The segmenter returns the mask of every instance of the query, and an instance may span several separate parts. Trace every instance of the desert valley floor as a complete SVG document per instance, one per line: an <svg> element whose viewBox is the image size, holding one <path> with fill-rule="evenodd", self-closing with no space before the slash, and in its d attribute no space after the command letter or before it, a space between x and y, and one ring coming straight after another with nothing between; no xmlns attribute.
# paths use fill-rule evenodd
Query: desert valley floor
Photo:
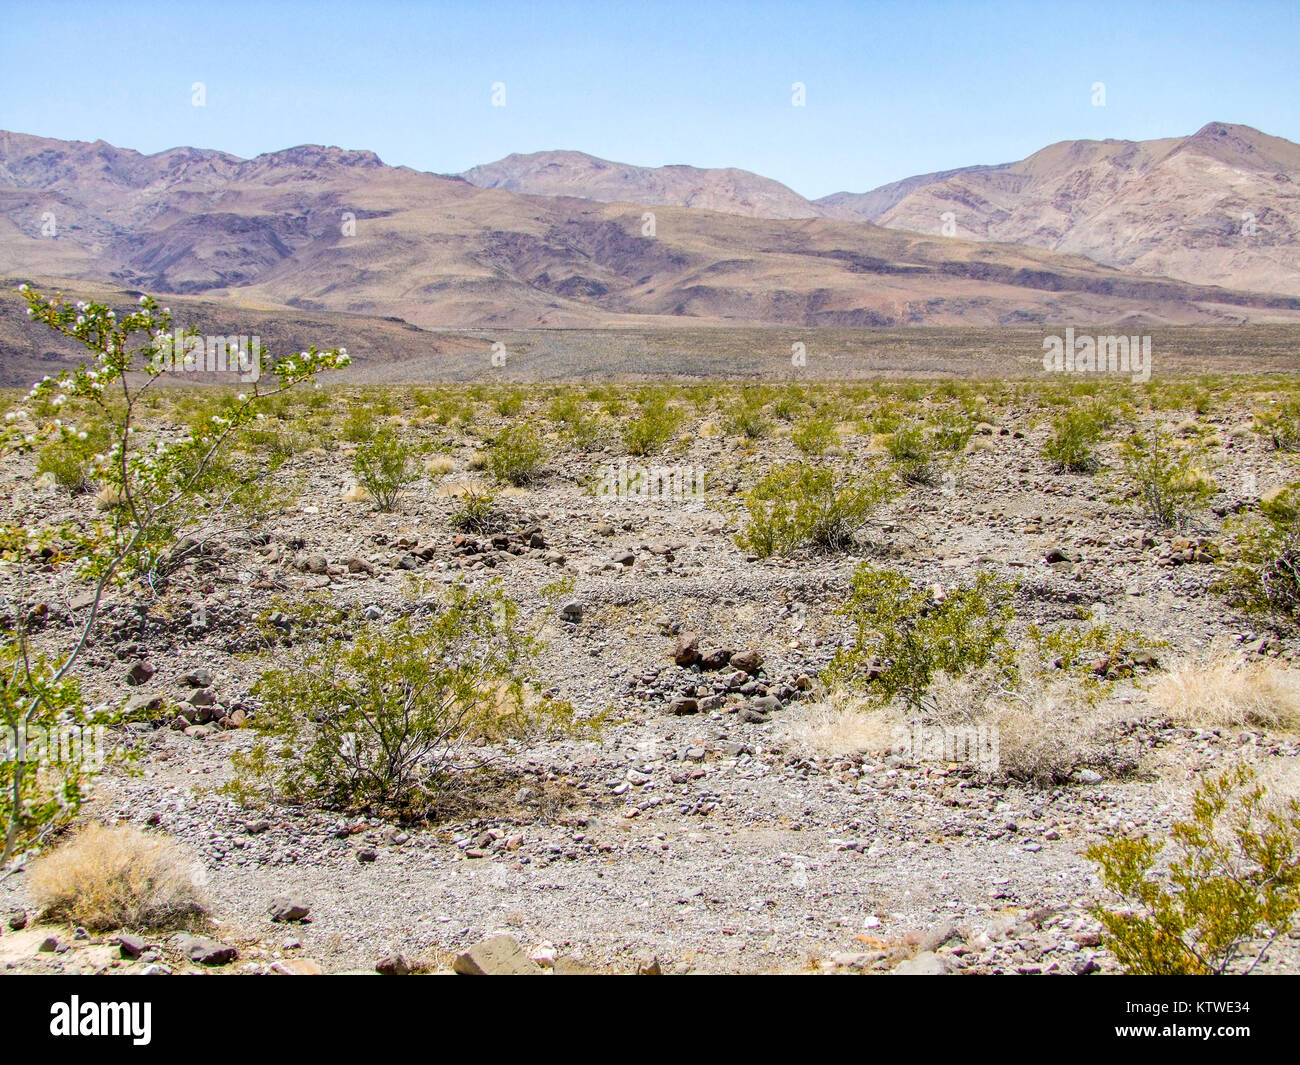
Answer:
<svg viewBox="0 0 1300 1065"><path fill-rule="evenodd" d="M1217 584L1231 561L1235 523L1297 474L1259 418L1294 401L1294 375L1091 382L1065 378L834 384L330 386L279 402L270 435L237 446L243 477L274 487L256 515L227 508L192 516L194 539L160 585L114 588L84 661L88 697L135 709L109 736L130 757L105 771L81 817L169 833L192 853L211 906L210 940L237 949L228 966L197 965L173 936L150 938L132 960L109 938L38 921L23 871L1 882L0 967L23 972L239 971L373 971L383 958L438 972L475 943L505 933L548 971L749 971L1077 973L1117 971L1088 908L1106 897L1084 847L1119 832L1168 830L1203 774L1245 762L1276 795L1300 795L1300 716L1263 716L1239 720L1196 697L1238 663L1285 688L1297 645L1284 629L1233 608ZM575 727L482 738L470 752L488 763L429 820L410 822L257 796L231 760L260 741L257 678L301 653L304 637L276 639L278 612L317 598L381 625L414 615L458 581L477 588L498 580L542 645L528 675L576 711ZM937 713L1000 730L1000 769L899 753L903 709L857 702L823 678L851 630L840 609L860 564L892 568L941 597L985 571L1014 584L1011 647L1024 658L1025 691L999 701L956 679L935 688ZM737 545L748 491L772 468L799 462L833 470L836 477L892 475L893 490L845 549L770 556ZM1213 479L1214 492L1183 528L1153 528L1125 484L1120 448L1127 435L1159 429ZM94 491L72 495L23 456L6 459L10 520L83 520L101 506ZM352 457L381 425L425 453L390 513L357 488ZM69 567L52 564L24 591L5 573L5 597L46 605L40 643L58 650L72 640L86 588ZM1063 472L1042 453L1056 418L1090 403L1115 413L1092 472ZM592 486L623 464L701 471L702 494L661 498L603 495ZM910 423L956 434L922 477L902 478L888 438ZM492 453L507 426L533 426L544 455L522 486L493 477ZM219 390L167 390L148 416L154 432L172 435L213 408ZM629 456L625 427L662 400L673 415L661 451ZM479 533L452 525L468 495L490 491L496 522ZM1274 942L1260 970L1300 973L1300 937ZM1079 661L1061 654L1045 635L1066 630L1098 637ZM272 923L267 906L285 896L308 910L306 921ZM820 417L821 444L799 432Z"/></svg>

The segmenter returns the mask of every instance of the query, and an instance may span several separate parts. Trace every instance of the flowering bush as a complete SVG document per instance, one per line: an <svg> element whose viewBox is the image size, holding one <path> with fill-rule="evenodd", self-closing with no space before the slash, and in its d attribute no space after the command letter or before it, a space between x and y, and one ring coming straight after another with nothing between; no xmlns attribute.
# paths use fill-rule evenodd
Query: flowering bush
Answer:
<svg viewBox="0 0 1300 1065"><path fill-rule="evenodd" d="M49 297L21 284L29 318L82 345L91 356L64 373L37 381L20 407L7 413L0 434L0 452L25 453L56 448L78 457L80 476L101 483L108 505L102 518L52 527L0 526L0 563L17 570L17 587L26 587L33 564L75 560L79 575L92 583L92 592L71 651L56 661L35 658L30 651L26 602L6 604L10 627L0 635L0 662L4 669L3 725L11 738L34 729L85 725L95 717L66 685L97 620L101 598L109 584L139 579L148 590L161 578L160 563L212 486L211 473L231 435L262 420L267 401L319 373L348 365L346 349L311 349L266 363L261 349L246 354L258 360L260 372L234 402L175 440L141 431L139 413L149 389L167 369L175 340L197 336L197 331L173 331L172 313L147 294L140 296L136 309L122 315L105 303L67 300L60 294ZM0 866L79 801L85 781L80 775L49 780L20 758L6 758L2 769L7 798L0 812L7 826ZM107 442L104 450L84 457L84 445L100 437ZM94 433L65 412L73 409L87 412Z"/></svg>

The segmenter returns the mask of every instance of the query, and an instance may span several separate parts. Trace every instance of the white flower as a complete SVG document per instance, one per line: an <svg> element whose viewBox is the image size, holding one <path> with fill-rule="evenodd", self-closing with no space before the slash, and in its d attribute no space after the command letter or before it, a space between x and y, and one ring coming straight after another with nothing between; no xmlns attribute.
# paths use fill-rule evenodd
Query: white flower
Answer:
<svg viewBox="0 0 1300 1065"><path fill-rule="evenodd" d="M23 283L18 286L18 291L25 293L29 290L29 284Z"/></svg>
<svg viewBox="0 0 1300 1065"><path fill-rule="evenodd" d="M237 394L237 401L241 403L247 401L247 395L243 393Z"/></svg>
<svg viewBox="0 0 1300 1065"><path fill-rule="evenodd" d="M142 305L146 304L148 297L145 295L140 295L138 302Z"/></svg>

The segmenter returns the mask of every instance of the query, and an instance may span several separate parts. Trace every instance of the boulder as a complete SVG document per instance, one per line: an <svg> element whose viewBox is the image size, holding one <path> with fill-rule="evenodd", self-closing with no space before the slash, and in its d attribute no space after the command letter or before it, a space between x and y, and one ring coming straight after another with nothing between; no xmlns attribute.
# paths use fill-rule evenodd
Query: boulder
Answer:
<svg viewBox="0 0 1300 1065"><path fill-rule="evenodd" d="M480 942L456 958L453 967L455 972L462 975L540 975L542 970L512 936L500 935Z"/></svg>
<svg viewBox="0 0 1300 1065"><path fill-rule="evenodd" d="M268 909L272 922L297 922L307 918L310 908L308 904L296 897L282 895L274 898L270 901Z"/></svg>
<svg viewBox="0 0 1300 1065"><path fill-rule="evenodd" d="M683 632L679 637L674 648L673 655L674 662L679 666L686 667L694 664L700 661L699 638L695 632Z"/></svg>

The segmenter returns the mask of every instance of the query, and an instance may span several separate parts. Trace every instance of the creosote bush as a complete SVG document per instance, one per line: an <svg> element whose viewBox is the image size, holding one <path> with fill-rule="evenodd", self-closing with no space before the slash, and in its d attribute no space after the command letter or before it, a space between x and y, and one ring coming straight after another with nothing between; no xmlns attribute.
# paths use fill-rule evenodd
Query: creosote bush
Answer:
<svg viewBox="0 0 1300 1065"><path fill-rule="evenodd" d="M1236 543L1236 558L1227 564L1225 577L1220 586L1232 603L1248 611L1269 615L1275 621L1292 625L1300 618L1300 484L1293 484L1279 492L1260 501L1258 518L1240 523Z"/></svg>
<svg viewBox="0 0 1300 1065"><path fill-rule="evenodd" d="M1206 504L1215 491L1215 484L1196 464L1196 452L1173 446L1165 432L1157 428L1148 434L1135 433L1125 440L1121 448L1121 457L1126 478L1139 508L1153 525L1160 527L1183 526Z"/></svg>
<svg viewBox="0 0 1300 1065"><path fill-rule="evenodd" d="M421 602L412 613L381 625L359 623L327 607L307 608L306 630L317 637L294 665L265 673L254 690L265 706L259 724L270 744L238 760L241 770L286 800L409 818L426 815L458 772L484 764L473 742L522 735L537 727L573 727L573 713L568 704L532 697L523 676L538 645L517 626L517 606L494 585L481 592L456 584L437 600Z"/></svg>
<svg viewBox="0 0 1300 1065"><path fill-rule="evenodd" d="M805 454L814 457L820 456L838 441L834 420L822 414L811 415L793 428L791 432L791 440L798 449Z"/></svg>
<svg viewBox="0 0 1300 1065"><path fill-rule="evenodd" d="M82 926L91 932L102 933L120 929L160 931L193 926L207 914L207 903L196 879L197 859L172 839L157 833L147 833L128 825L113 826L90 825L31 865L29 887L33 899L41 906L47 919Z"/></svg>
<svg viewBox="0 0 1300 1065"><path fill-rule="evenodd" d="M489 450L487 463L493 474L498 480L517 486L528 484L540 476L545 453L540 436L532 426L527 424L517 424L508 427L499 434Z"/></svg>
<svg viewBox="0 0 1300 1065"><path fill-rule="evenodd" d="M1061 471L1090 474L1098 468L1099 463L1095 453L1096 446L1104 439L1110 420L1106 411L1097 405L1071 408L1052 420L1052 432L1043 449L1043 455Z"/></svg>
<svg viewBox="0 0 1300 1065"><path fill-rule="evenodd" d="M879 474L837 482L834 472L829 468L796 464L774 468L743 498L748 520L736 538L737 545L761 557L791 554L802 546L832 551L846 550L854 544L859 530L892 493L886 476Z"/></svg>
<svg viewBox="0 0 1300 1065"><path fill-rule="evenodd" d="M49 474L60 488L74 495L86 493L92 487L95 456L104 452L109 447L109 436L103 423L92 422L76 432L51 440L40 452L36 467L38 474Z"/></svg>
<svg viewBox="0 0 1300 1065"><path fill-rule="evenodd" d="M922 426L913 425L900 428L888 436L885 443L886 449L894 463L896 473L905 484L931 486L938 479L938 467L933 458L934 450L927 441Z"/></svg>
<svg viewBox="0 0 1300 1065"><path fill-rule="evenodd" d="M321 371L342 368L350 361L345 349L320 350L314 347L272 359L266 350L243 351L238 359L241 391L214 390L177 400L174 408L185 429L148 424L145 412L157 410L157 378L176 369L171 311L146 294L121 311L106 303L44 295L24 283L18 287L30 319L84 349L83 361L37 382L0 425L0 456L25 455L55 446L72 450L73 467L59 457L54 474L62 468L73 485L92 479L100 484L96 513L87 520L0 525L0 559L16 588L29 585L36 574L67 566L83 584L74 594L86 604L75 611L74 630L60 655L43 658L32 649L33 630L45 617L11 609L0 639L4 756L0 761L4 796L0 810L5 822L0 867L6 866L22 847L40 840L76 812L96 765L53 769L46 763L9 755L8 746L21 749L25 737L101 725L105 714L85 704L78 692L75 673L84 649L91 647L103 597L111 587L160 589L175 563L174 549L184 534L196 543L211 516L223 510L222 492L232 490L235 475L228 455L239 435L271 416L280 421L290 416L281 394ZM103 449L87 457L80 449L98 437ZM243 375L254 358L260 371L253 379ZM185 343L197 337L197 330L187 330ZM71 593L72 582L59 581Z"/></svg>
<svg viewBox="0 0 1300 1065"><path fill-rule="evenodd" d="M919 713L926 709L925 698L938 673L958 677L985 666L1009 648L1004 633L1014 614L1009 602L1014 587L983 571L969 588L955 588L938 595L931 588L915 587L904 574L863 563L854 572L848 599L839 610L853 623L852 643L836 652L827 673L827 682L854 685L871 677L867 692L882 703L901 695L910 710Z"/></svg>
<svg viewBox="0 0 1300 1065"><path fill-rule="evenodd" d="M496 507L494 493L476 485L466 485L461 493L459 505L453 512L449 520L453 527L467 533L483 534L498 531L504 524L505 518Z"/></svg>
<svg viewBox="0 0 1300 1065"><path fill-rule="evenodd" d="M1118 837L1089 847L1084 855L1097 864L1102 883L1119 897L1122 906L1113 909L1098 905L1091 911L1104 927L1104 944L1131 975L1211 975L1252 971L1277 937L1287 934L1300 903L1300 804L1293 800L1283 808L1271 808L1250 769L1240 766L1203 780L1194 796L1189 817L1172 825L1167 840L1138 837ZM1168 874L1156 874L1168 850Z"/></svg>
<svg viewBox="0 0 1300 1065"><path fill-rule="evenodd" d="M390 511L395 507L401 488L419 478L420 472L416 449L404 444L393 429L385 426L372 434L370 438L358 446L353 460L353 470L358 482L367 492L381 511Z"/></svg>
<svg viewBox="0 0 1300 1065"><path fill-rule="evenodd" d="M1255 421L1256 431L1267 436L1276 450L1287 452L1300 451L1300 399L1290 399L1279 403L1271 409L1257 414Z"/></svg>
<svg viewBox="0 0 1300 1065"><path fill-rule="evenodd" d="M681 420L681 412L668 405L666 397L658 394L652 394L645 398L637 415L623 424L621 431L624 445L629 454L635 456L645 456L659 453L673 437Z"/></svg>

